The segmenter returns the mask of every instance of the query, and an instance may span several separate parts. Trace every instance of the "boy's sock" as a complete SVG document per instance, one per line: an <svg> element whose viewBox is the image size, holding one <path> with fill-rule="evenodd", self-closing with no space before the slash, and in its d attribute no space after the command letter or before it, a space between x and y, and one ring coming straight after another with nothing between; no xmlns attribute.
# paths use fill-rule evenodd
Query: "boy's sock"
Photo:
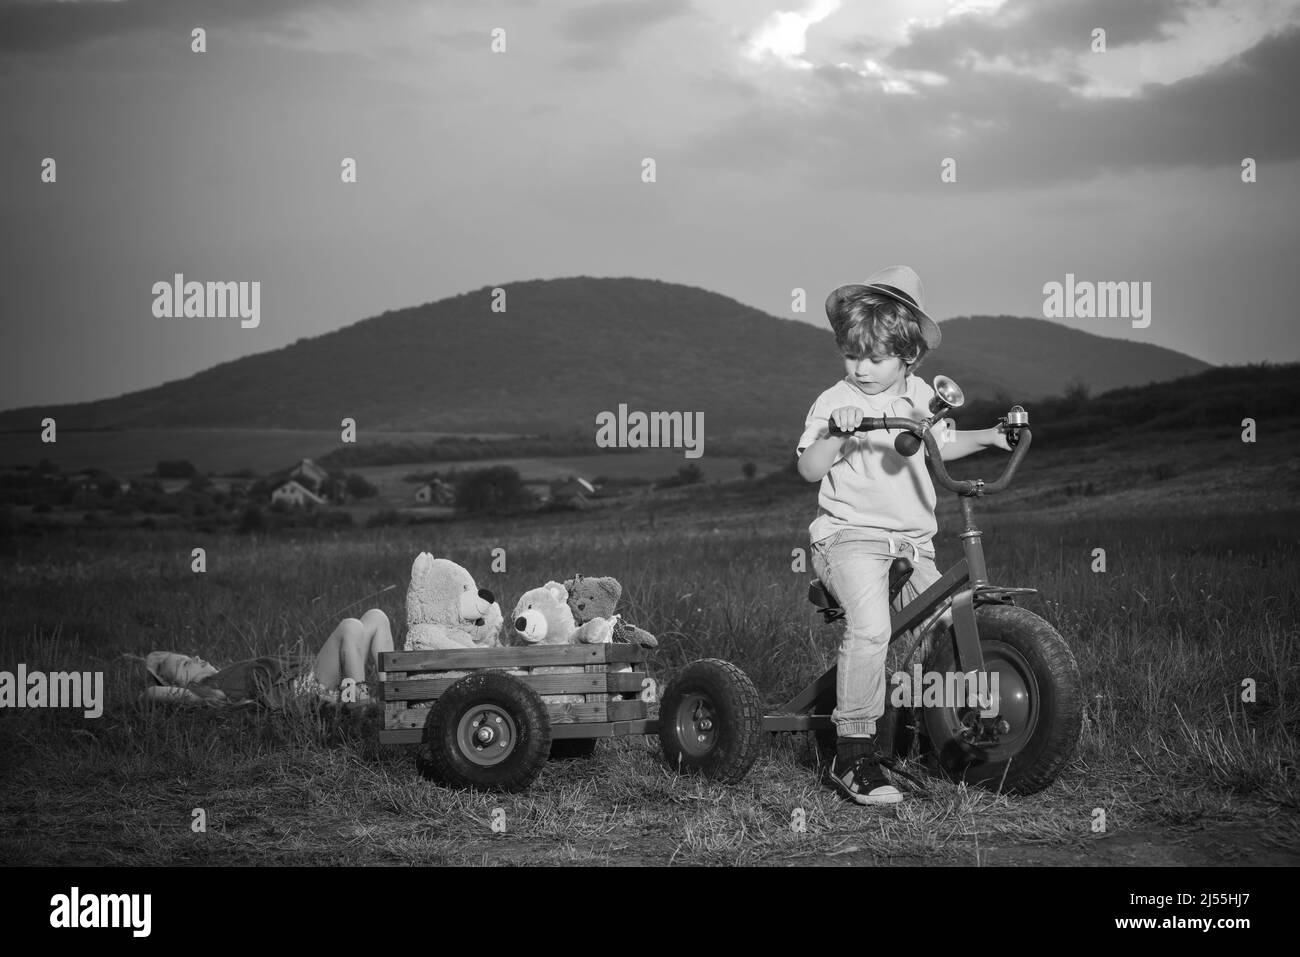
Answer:
<svg viewBox="0 0 1300 957"><path fill-rule="evenodd" d="M875 735L863 737L851 737L837 736L836 743L836 771L844 774L852 764L862 757L870 756L878 751Z"/></svg>

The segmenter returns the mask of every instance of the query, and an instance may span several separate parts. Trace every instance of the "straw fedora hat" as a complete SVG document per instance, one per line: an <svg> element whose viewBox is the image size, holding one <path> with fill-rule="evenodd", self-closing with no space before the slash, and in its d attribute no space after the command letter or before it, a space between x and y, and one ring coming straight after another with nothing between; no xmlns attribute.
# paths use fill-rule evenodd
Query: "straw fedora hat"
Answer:
<svg viewBox="0 0 1300 957"><path fill-rule="evenodd" d="M837 324L840 320L840 308L847 301L868 292L880 294L906 304L916 314L924 340L929 350L935 350L941 343L941 333L937 324L924 310L924 295L921 280L914 270L906 266L890 266L875 272L863 282L843 285L835 289L826 299L826 311L833 328L838 332Z"/></svg>

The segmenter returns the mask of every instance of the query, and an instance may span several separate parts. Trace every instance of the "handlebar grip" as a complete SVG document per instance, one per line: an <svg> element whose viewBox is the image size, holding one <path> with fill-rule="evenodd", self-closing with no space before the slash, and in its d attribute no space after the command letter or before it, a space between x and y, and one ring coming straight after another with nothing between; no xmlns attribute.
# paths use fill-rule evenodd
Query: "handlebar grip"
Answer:
<svg viewBox="0 0 1300 957"><path fill-rule="evenodd" d="M887 417L864 417L858 427L851 431L842 430L832 421L828 421L830 435L847 435L879 429L889 429Z"/></svg>

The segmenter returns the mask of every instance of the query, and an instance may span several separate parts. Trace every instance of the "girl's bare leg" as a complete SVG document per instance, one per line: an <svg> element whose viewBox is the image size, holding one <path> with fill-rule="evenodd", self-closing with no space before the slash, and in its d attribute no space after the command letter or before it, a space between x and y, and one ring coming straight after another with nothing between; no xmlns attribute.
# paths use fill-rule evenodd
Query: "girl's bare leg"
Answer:
<svg viewBox="0 0 1300 957"><path fill-rule="evenodd" d="M372 608L363 615L361 620L365 626L367 638L365 646L366 650L363 670L356 680L379 681L385 680L379 669L379 654L394 651L394 642L390 622L386 614L378 608Z"/></svg>
<svg viewBox="0 0 1300 957"><path fill-rule="evenodd" d="M337 688L346 677L360 682L365 681L371 676L379 677L378 658L380 653L394 650L390 623L386 614L378 608L371 608L359 618L343 619L327 639L318 654L315 667L317 681L327 689Z"/></svg>

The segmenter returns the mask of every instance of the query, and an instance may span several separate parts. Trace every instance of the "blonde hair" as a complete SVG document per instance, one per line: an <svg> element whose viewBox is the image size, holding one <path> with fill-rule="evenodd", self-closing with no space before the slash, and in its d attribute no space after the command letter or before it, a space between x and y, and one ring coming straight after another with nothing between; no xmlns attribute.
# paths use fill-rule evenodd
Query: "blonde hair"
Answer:
<svg viewBox="0 0 1300 957"><path fill-rule="evenodd" d="M866 292L841 303L832 321L837 343L841 351L857 356L883 353L903 360L911 371L920 365L928 350L919 322L913 310L905 304L893 298L872 292Z"/></svg>

